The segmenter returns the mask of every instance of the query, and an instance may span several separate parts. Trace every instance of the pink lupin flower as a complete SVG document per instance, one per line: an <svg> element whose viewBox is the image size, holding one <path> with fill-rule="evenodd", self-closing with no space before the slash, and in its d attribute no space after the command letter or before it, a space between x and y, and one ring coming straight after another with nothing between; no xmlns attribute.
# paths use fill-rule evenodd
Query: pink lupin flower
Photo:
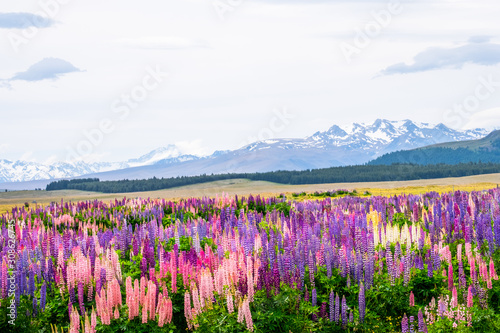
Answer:
<svg viewBox="0 0 500 333"><path fill-rule="evenodd" d="M200 300L198 295L198 291L196 287L194 287L192 291L193 305L197 315L201 313L202 312L201 309Z"/></svg>
<svg viewBox="0 0 500 333"><path fill-rule="evenodd" d="M234 310L233 298L230 292L228 292L226 298L227 306L229 314L230 312L231 314Z"/></svg>
<svg viewBox="0 0 500 333"><path fill-rule="evenodd" d="M147 323L148 319L147 313L147 309L146 306L143 306L142 311L142 321L143 325L145 323Z"/></svg>
<svg viewBox="0 0 500 333"><path fill-rule="evenodd" d="M490 276L492 279L497 280L498 280L498 275L496 273L494 263L491 257L490 259L489 268Z"/></svg>
<svg viewBox="0 0 500 333"><path fill-rule="evenodd" d="M169 297L166 301L165 305L165 309L166 319L165 319L167 323L171 323L173 316L173 306L172 301Z"/></svg>
<svg viewBox="0 0 500 333"><path fill-rule="evenodd" d="M451 263L451 261L448 268L448 289L451 290L453 289L453 267Z"/></svg>
<svg viewBox="0 0 500 333"><path fill-rule="evenodd" d="M253 323L251 313L249 306L249 301L250 300L246 299L243 304L244 315L246 324L248 330L253 332Z"/></svg>
<svg viewBox="0 0 500 333"><path fill-rule="evenodd" d="M410 293L409 301L410 307L411 307L415 306L414 295L412 290Z"/></svg>
<svg viewBox="0 0 500 333"><path fill-rule="evenodd" d="M470 264L470 276L473 281L475 280L475 261L473 257L470 258L472 258Z"/></svg>
<svg viewBox="0 0 500 333"><path fill-rule="evenodd" d="M157 307L158 317L158 325L159 327L163 327L164 323L164 303L162 298L158 303L158 309Z"/></svg>
<svg viewBox="0 0 500 333"><path fill-rule="evenodd" d="M458 303L457 290L455 286L453 286L452 293L451 306L453 307L457 307L458 305Z"/></svg>
<svg viewBox="0 0 500 333"><path fill-rule="evenodd" d="M193 328L192 327L191 321L192 321L190 295L191 294L187 291L185 292L184 303L184 311L189 329Z"/></svg>
<svg viewBox="0 0 500 333"><path fill-rule="evenodd" d="M80 328L80 316L77 309L74 307L73 307L71 312L70 319L70 333L78 333Z"/></svg>
<svg viewBox="0 0 500 333"><path fill-rule="evenodd" d="M472 289L472 285L470 285L468 289L467 306L469 308L471 308L473 305L473 300Z"/></svg>
<svg viewBox="0 0 500 333"><path fill-rule="evenodd" d="M155 315L156 299L156 286L152 281L148 281L150 282L150 285L148 287L148 301L150 316L149 320L154 320Z"/></svg>
<svg viewBox="0 0 500 333"><path fill-rule="evenodd" d="M91 318L91 324L92 332L95 332L95 328L97 324L97 317L95 312L94 307L92 307Z"/></svg>
<svg viewBox="0 0 500 333"><path fill-rule="evenodd" d="M87 313L85 315L85 320L84 325L85 329L84 332L87 333L91 333L91 328L89 320Z"/></svg>
<svg viewBox="0 0 500 333"><path fill-rule="evenodd" d="M146 302L146 296L145 292L146 286L146 280L144 276L140 278L140 304L144 306L144 305Z"/></svg>
<svg viewBox="0 0 500 333"><path fill-rule="evenodd" d="M238 323L242 323L244 319L243 304L240 300L240 302L238 308L238 314L237 319Z"/></svg>

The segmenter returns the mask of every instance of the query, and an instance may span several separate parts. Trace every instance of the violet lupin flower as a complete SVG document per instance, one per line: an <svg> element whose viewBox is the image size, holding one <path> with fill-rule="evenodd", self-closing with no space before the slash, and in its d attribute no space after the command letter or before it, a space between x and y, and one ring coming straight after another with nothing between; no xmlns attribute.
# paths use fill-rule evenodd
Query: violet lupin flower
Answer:
<svg viewBox="0 0 500 333"><path fill-rule="evenodd" d="M341 312L341 321L343 326L345 327L347 323L347 306L345 296L345 294L342 299Z"/></svg>
<svg viewBox="0 0 500 333"><path fill-rule="evenodd" d="M322 302L321 304L320 311L320 317L326 319L327 317L327 304L326 302Z"/></svg>
<svg viewBox="0 0 500 333"><path fill-rule="evenodd" d="M333 289L330 293L329 298L329 318L330 322L333 322L335 318L335 306Z"/></svg>
<svg viewBox="0 0 500 333"><path fill-rule="evenodd" d="M311 251L309 251L308 260L308 264L310 280L312 286L314 287L314 264L313 257Z"/></svg>
<svg viewBox="0 0 500 333"><path fill-rule="evenodd" d="M37 298L35 297L33 297L32 307L33 309L33 316L36 316L37 314Z"/></svg>
<svg viewBox="0 0 500 333"><path fill-rule="evenodd" d="M75 291L73 286L70 286L69 289L69 294L70 304L72 304L76 303L76 300Z"/></svg>
<svg viewBox="0 0 500 333"><path fill-rule="evenodd" d="M402 331L402 333L407 333L409 332L408 323L408 317L407 319L406 312L403 317L401 325Z"/></svg>
<svg viewBox="0 0 500 333"><path fill-rule="evenodd" d="M315 307L317 306L317 293L315 288L313 288L312 293L312 306ZM312 316L312 320L315 321L317 319L316 314L317 313L313 313Z"/></svg>
<svg viewBox="0 0 500 333"><path fill-rule="evenodd" d="M83 283L80 281L78 284L78 294L79 304L82 317L83 316L85 315L84 298L84 292Z"/></svg>
<svg viewBox="0 0 500 333"><path fill-rule="evenodd" d="M466 287L466 279L463 267L463 265L462 261L459 261L458 265L459 283L459 288L461 289L465 289Z"/></svg>
<svg viewBox="0 0 500 333"><path fill-rule="evenodd" d="M340 319L340 301L338 293L336 294L335 303L335 310L334 319L336 323L338 323Z"/></svg>
<svg viewBox="0 0 500 333"><path fill-rule="evenodd" d="M427 333L427 329L426 324L424 319L423 314L421 309L419 309L418 316L418 332L423 332Z"/></svg>
<svg viewBox="0 0 500 333"><path fill-rule="evenodd" d="M44 282L41 288L40 295L40 307L42 311L45 309L46 299L46 292L47 286L45 282Z"/></svg>
<svg viewBox="0 0 500 333"><path fill-rule="evenodd" d="M28 294L34 297L35 289L35 276L34 278L35 273L34 273L33 269L30 269L29 273L28 290Z"/></svg>
<svg viewBox="0 0 500 333"><path fill-rule="evenodd" d="M359 304L359 317L360 323L363 323L364 322L365 312L365 305L366 307L365 300L365 294L364 285L361 281L359 294L358 298Z"/></svg>

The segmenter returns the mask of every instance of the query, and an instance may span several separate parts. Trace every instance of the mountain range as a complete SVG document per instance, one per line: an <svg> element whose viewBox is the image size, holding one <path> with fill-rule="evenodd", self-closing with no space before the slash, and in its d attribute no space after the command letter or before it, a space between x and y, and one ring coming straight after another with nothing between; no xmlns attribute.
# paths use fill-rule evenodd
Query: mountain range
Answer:
<svg viewBox="0 0 500 333"><path fill-rule="evenodd" d="M485 137L477 140L456 141L432 145L410 150L402 150L386 154L375 159L369 162L370 165L410 164L426 165L431 164L454 164L475 162L492 163L500 163L500 130L495 130Z"/></svg>
<svg viewBox="0 0 500 333"><path fill-rule="evenodd" d="M29 189L37 187L43 187L53 179L63 179L81 177L96 177L103 180L138 179L157 177L168 177L241 172L262 172L280 170L303 170L347 165L364 164L385 154L401 150L409 150L439 143L479 139L489 134L486 129L458 130L452 129L442 124L433 125L426 123L418 123L410 120L396 121L378 119L372 124L355 123L344 126L334 125L325 131L315 133L309 137L290 139L273 139L255 142L231 151L218 151L208 156L199 156L184 154L176 145L169 145L152 151L140 157L122 162L97 162L91 163L79 162L73 163L59 162L48 165L34 162L0 160L0 188L11 189Z"/></svg>

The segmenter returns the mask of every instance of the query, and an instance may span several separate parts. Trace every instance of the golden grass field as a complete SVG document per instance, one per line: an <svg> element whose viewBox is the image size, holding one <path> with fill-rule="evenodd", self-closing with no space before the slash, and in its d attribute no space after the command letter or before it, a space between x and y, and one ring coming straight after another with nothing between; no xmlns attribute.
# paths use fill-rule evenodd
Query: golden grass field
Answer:
<svg viewBox="0 0 500 333"><path fill-rule="evenodd" d="M119 198L130 197L178 199L188 197L198 197L207 196L212 197L226 193L230 195L239 195L260 194L266 196L277 195L283 193L287 195L298 192L312 193L316 191L323 191L339 189L357 190L360 194L368 191L373 195L381 195L385 196L405 193L420 194L431 191L441 192L448 192L453 190L462 190L467 191L491 189L500 184L500 174L489 174L456 178L450 178L404 181L324 184L300 185L286 185L260 181L251 181L243 179L227 180L155 191L111 194L96 192L88 192L72 190L50 191L19 191L0 193L0 214L4 213L13 207L23 205L27 201L33 208L35 200L37 205L44 205L54 201L81 201L98 199L103 200L112 200Z"/></svg>

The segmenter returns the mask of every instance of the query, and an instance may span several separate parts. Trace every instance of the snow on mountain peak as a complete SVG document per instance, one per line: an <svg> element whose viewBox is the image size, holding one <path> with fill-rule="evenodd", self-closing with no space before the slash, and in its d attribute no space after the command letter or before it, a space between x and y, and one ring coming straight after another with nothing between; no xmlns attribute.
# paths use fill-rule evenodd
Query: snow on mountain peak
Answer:
<svg viewBox="0 0 500 333"><path fill-rule="evenodd" d="M295 139L270 139L252 143L237 151L254 153L259 151L272 152L273 156L286 156L285 151L293 155L293 160L301 160L301 156L322 166L332 166L332 159L341 159L335 163L353 164L364 163L383 154L399 150L411 149L437 143L478 139L487 135L488 131L484 129L460 130L454 130L442 124L436 124L420 123L409 120L392 121L384 119L377 119L372 124L360 123L355 123L347 125L333 125L327 131L314 133L311 137ZM73 163L60 162L49 164L44 164L32 162L0 160L0 182L14 182L47 179L69 178L134 167L141 167L151 165L171 165L193 161L204 158L213 159L229 153L229 151L219 151L208 157L194 156L178 145L168 145L154 150L137 158L122 162L109 163L105 162L86 163L81 161ZM326 159L324 164L319 163L322 159Z"/></svg>

